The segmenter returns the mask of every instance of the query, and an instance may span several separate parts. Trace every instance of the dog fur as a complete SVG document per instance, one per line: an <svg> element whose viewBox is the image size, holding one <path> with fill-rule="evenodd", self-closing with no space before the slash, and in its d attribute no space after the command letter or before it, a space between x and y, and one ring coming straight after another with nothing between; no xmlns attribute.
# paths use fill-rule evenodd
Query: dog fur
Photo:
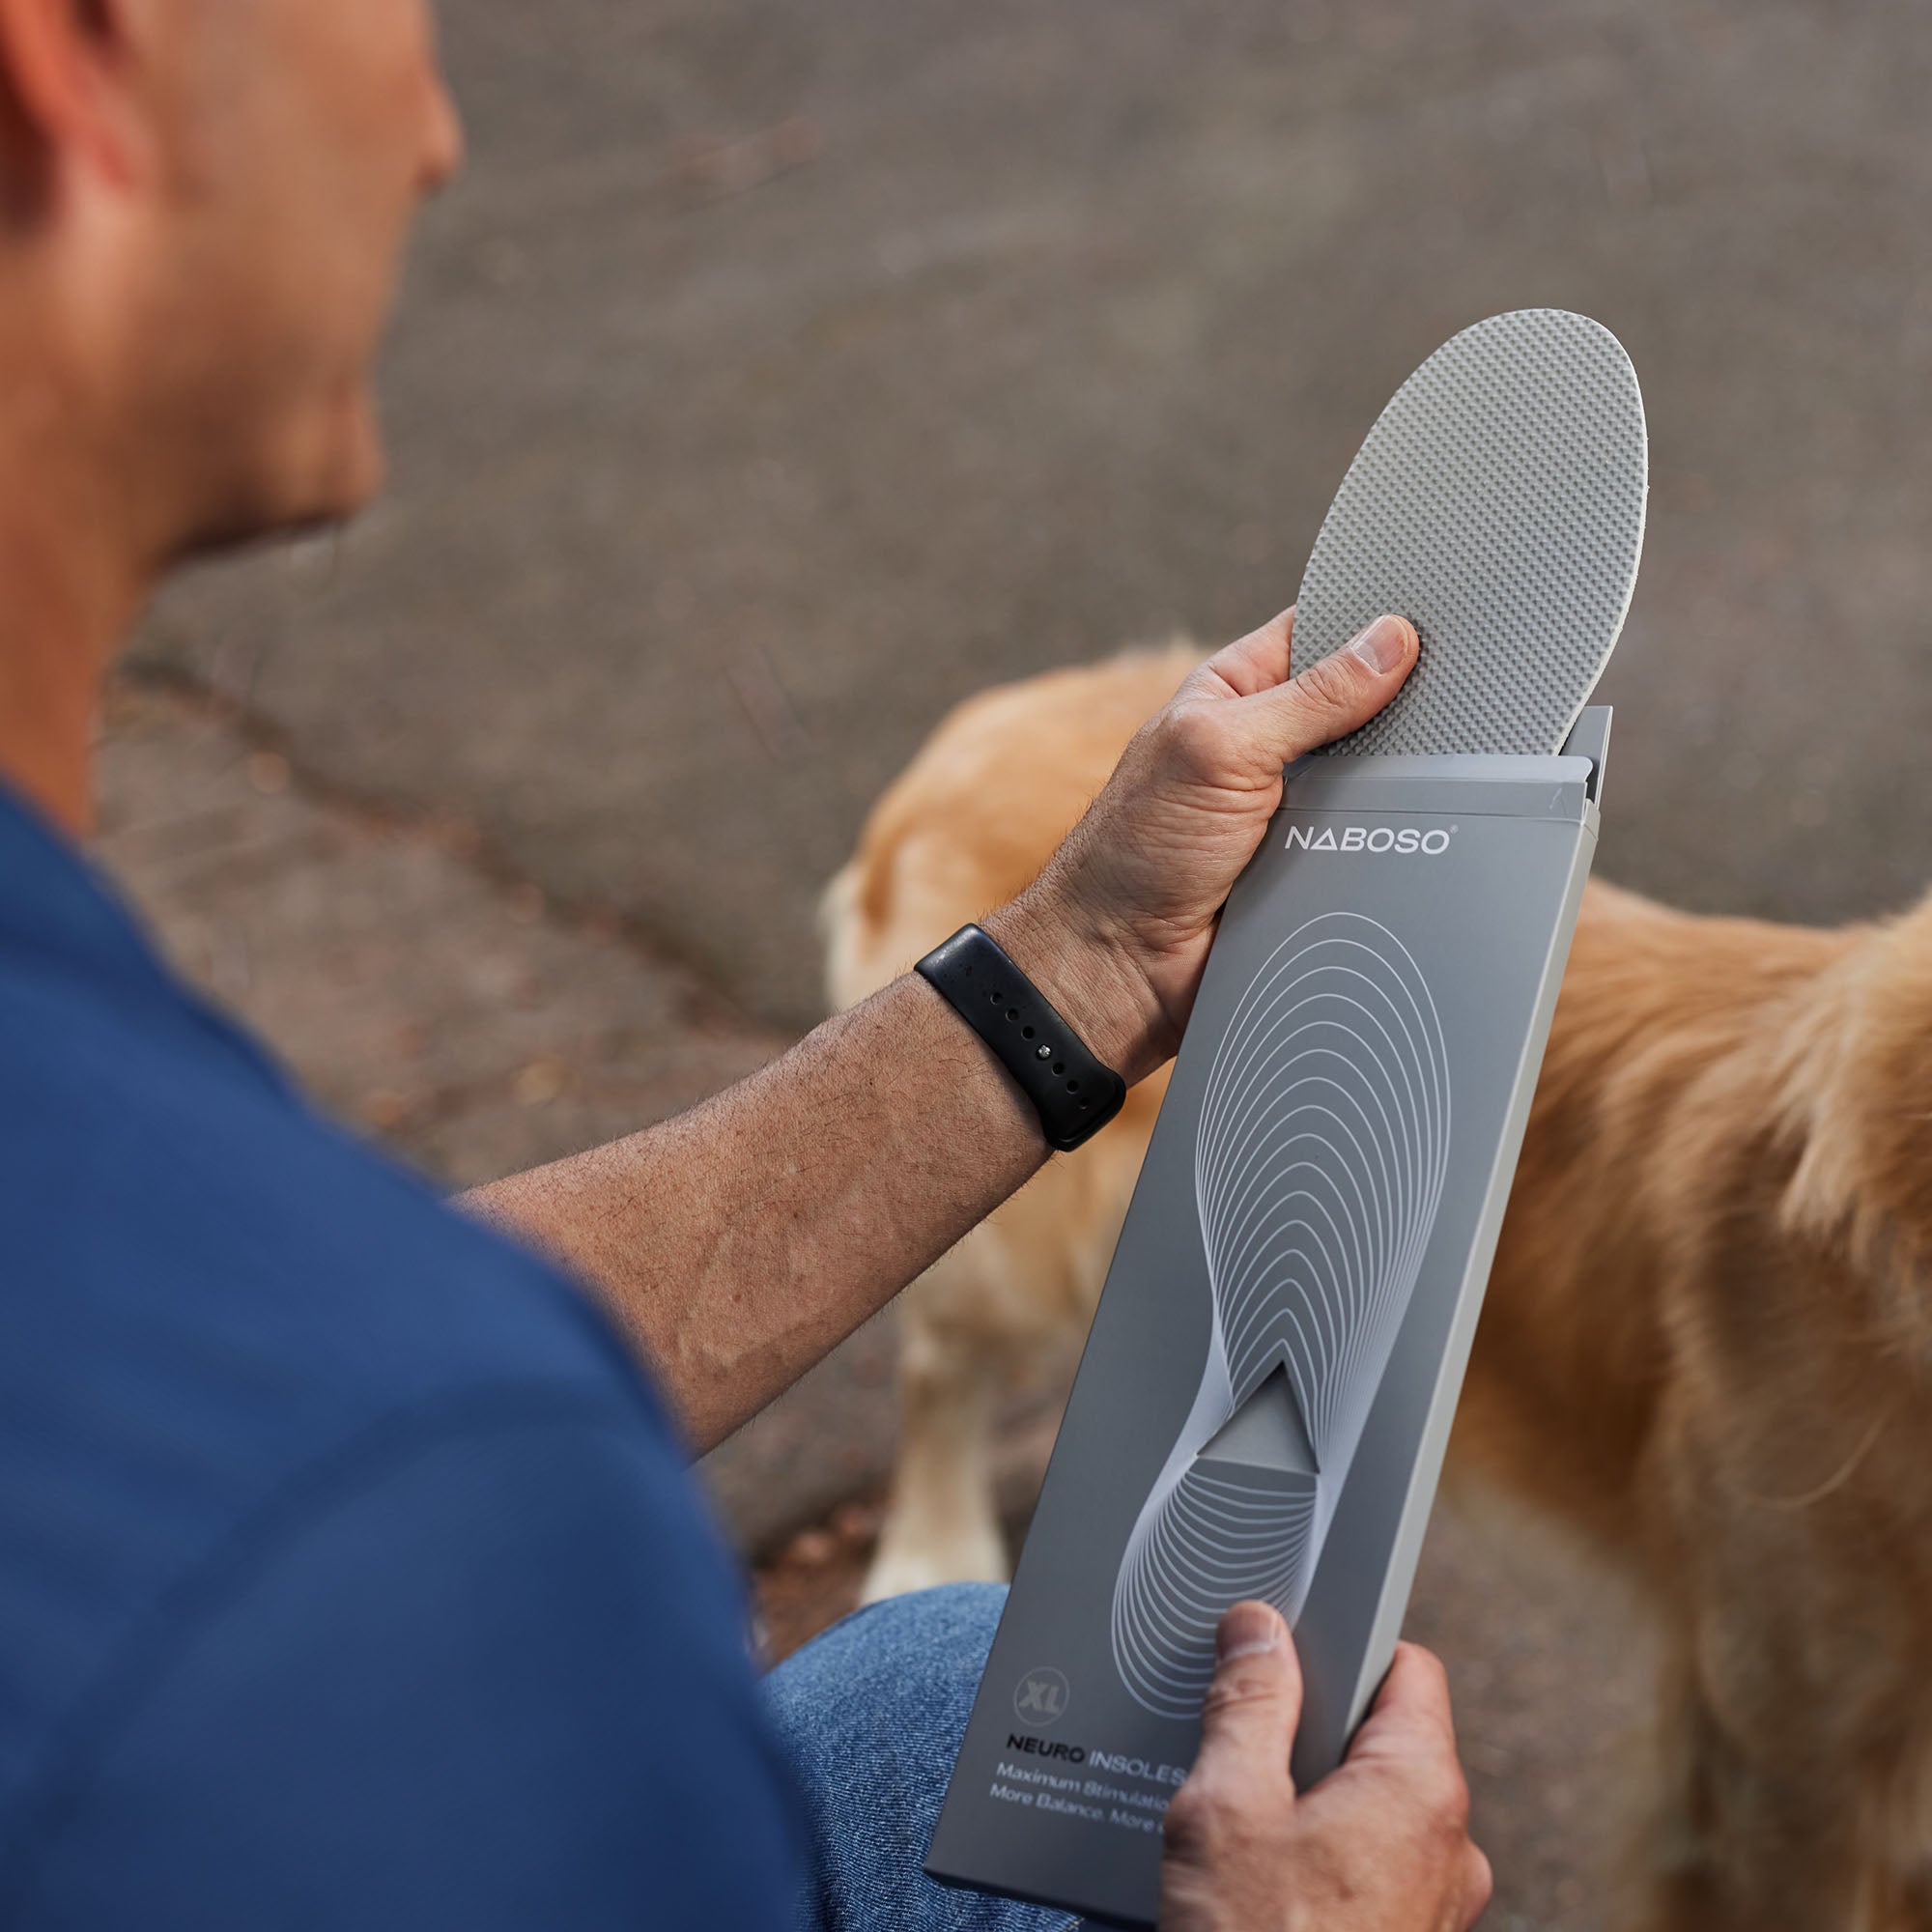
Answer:
<svg viewBox="0 0 1932 1932"><path fill-rule="evenodd" d="M1932 1926L1932 900L1892 922L1831 932L1678 914L1599 883L1586 895L1459 1414L1451 1458L1579 1530L1643 1591L1662 1633L1662 1769L1639 1922L1660 1932L1878 1932ZM1068 1362L1090 1320L1165 1083L1154 1080L1087 1151L1056 1162L910 1290L902 1305L903 1439L894 1496L867 1595L1008 1573L991 1491L991 1437L1001 1399L1049 1363ZM1028 884L1111 770L1125 743L1199 659L1181 644L993 690L954 711L880 803L826 903L832 994L842 1007L865 997L962 923Z"/></svg>
<svg viewBox="0 0 1932 1932"><path fill-rule="evenodd" d="M1073 1158L1057 1160L930 1268L900 1302L902 1434L893 1497L865 1592L867 1601L954 1580L1004 1580L1009 1572L994 1500L992 1444L1000 1406L1009 1393L1065 1374L1090 1321L1168 1079L1164 1071L1132 1091L1121 1115ZM840 1009L866 999L966 923L1022 892L1101 788L1132 733L1172 696L1201 656L1191 645L1126 653L1102 666L1058 671L980 695L955 709L872 810L855 856L829 888L822 911L831 999Z"/></svg>

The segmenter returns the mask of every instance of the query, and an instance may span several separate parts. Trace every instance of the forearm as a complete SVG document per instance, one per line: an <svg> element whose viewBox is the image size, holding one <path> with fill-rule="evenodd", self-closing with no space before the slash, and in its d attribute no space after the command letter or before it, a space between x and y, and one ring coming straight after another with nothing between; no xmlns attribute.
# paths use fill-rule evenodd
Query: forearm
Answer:
<svg viewBox="0 0 1932 1932"><path fill-rule="evenodd" d="M473 1192L464 1205L549 1249L594 1285L646 1351L696 1447L709 1448L776 1397L1027 1179L1047 1156L1036 1113L975 1035L925 981L909 975L852 1011L827 1022L774 1065L690 1113L626 1140ZM1126 979L1104 955L1057 928L1051 912L1014 906L989 918L988 926L1102 1057L1133 1068L1147 1018Z"/></svg>
<svg viewBox="0 0 1932 1932"><path fill-rule="evenodd" d="M775 1065L696 1111L635 1138L472 1194L472 1210L527 1234L599 1287L652 1357L696 1445L712 1445L774 1398L1024 1181L1046 1156L1036 1114L963 1020L925 983L910 977L815 1033ZM1032 889L984 923L1090 1048L1131 1082L1149 1072L1179 1041L1228 891L1268 829L1288 761L1364 724L1395 693L1415 658L1414 629L1389 618L1292 681L1290 612L1208 661L1129 746L1118 771Z"/></svg>

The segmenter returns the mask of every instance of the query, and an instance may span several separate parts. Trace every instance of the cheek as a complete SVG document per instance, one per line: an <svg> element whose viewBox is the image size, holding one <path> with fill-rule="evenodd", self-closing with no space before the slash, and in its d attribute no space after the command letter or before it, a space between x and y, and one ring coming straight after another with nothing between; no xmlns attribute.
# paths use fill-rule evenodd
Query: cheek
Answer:
<svg viewBox="0 0 1932 1932"><path fill-rule="evenodd" d="M249 0L262 32L246 49L246 79L208 103L191 178L185 169L162 298L168 327L143 332L178 344L179 364L165 382L171 411L203 424L197 446L248 500L273 517L340 514L362 502L381 478L381 455L370 399L370 375L389 309L406 235L424 184L420 164L423 101L436 99L426 39L412 28L408 0Z"/></svg>
<svg viewBox="0 0 1932 1932"><path fill-rule="evenodd" d="M410 0L293 0L278 51L286 80L275 127L259 127L260 138L287 158L282 179L264 169L275 205L264 213L285 231L278 252L288 267L305 252L315 278L314 299L325 309L382 309L404 236L422 191L421 153L427 104L436 99L433 52L424 13Z"/></svg>

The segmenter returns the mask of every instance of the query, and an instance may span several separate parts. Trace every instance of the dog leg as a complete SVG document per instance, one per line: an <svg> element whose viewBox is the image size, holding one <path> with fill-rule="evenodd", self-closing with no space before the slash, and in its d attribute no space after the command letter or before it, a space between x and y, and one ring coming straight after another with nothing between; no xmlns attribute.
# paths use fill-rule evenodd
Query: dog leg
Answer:
<svg viewBox="0 0 1932 1932"><path fill-rule="evenodd" d="M995 1328L978 1330L948 1318L986 1302L984 1271L998 1263L997 1242L979 1229L909 1289L901 1309L901 1439L891 1503L861 1600L867 1603L952 1581L1006 1581L1009 1566L994 1495L992 1438L997 1406L1016 1378Z"/></svg>
<svg viewBox="0 0 1932 1932"><path fill-rule="evenodd" d="M1637 1921L1649 1932L1899 1932L1928 1926L1926 1916L1860 1855L1860 1819L1869 1769L1833 1763L1834 1753L1818 1726L1808 1749L1799 1741L1806 1726L1795 1724L1781 1742L1793 1754L1766 1763L1722 1722L1688 1659L1667 1667L1662 1684L1662 1778L1653 1829L1651 1895Z"/></svg>

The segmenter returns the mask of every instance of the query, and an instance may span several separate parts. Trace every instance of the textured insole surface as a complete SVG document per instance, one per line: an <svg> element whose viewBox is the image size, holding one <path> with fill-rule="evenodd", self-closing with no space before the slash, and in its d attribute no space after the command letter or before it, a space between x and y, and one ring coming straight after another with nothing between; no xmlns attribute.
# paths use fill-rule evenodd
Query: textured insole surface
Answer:
<svg viewBox="0 0 1932 1932"><path fill-rule="evenodd" d="M1635 372L1617 339L1593 320L1558 309L1500 314L1461 332L1421 365L1386 408L1350 467L1319 535L1300 592L1292 657L1297 672L1342 646L1384 611L1411 618L1423 641L1419 664L1402 693L1376 720L1333 748L1337 753L1550 754L1559 750L1611 654L1626 616L1641 555L1647 490L1647 431Z"/></svg>

